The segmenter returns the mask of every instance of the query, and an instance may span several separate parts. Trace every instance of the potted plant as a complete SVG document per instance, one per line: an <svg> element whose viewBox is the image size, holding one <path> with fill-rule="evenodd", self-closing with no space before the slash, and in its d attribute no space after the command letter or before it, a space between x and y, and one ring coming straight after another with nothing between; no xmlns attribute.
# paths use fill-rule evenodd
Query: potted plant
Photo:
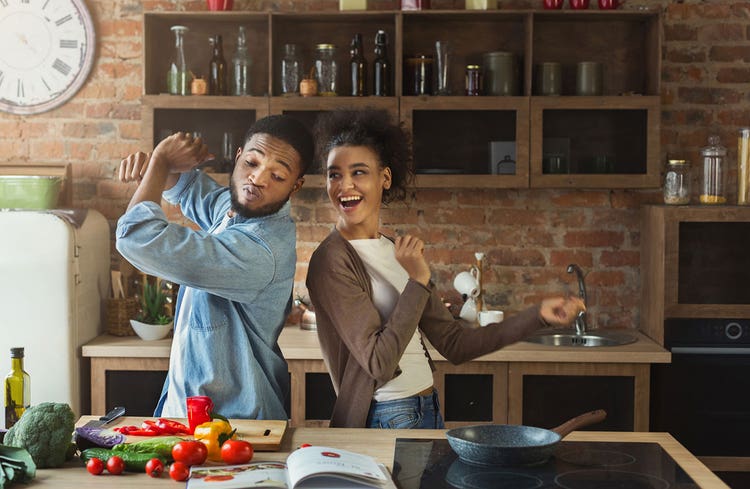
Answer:
<svg viewBox="0 0 750 489"><path fill-rule="evenodd" d="M158 278L154 284L144 279L142 294L140 300L141 310L135 319L131 319L130 323L137 335L146 340L155 340L164 338L172 328L173 318L167 309L168 297L162 290Z"/></svg>

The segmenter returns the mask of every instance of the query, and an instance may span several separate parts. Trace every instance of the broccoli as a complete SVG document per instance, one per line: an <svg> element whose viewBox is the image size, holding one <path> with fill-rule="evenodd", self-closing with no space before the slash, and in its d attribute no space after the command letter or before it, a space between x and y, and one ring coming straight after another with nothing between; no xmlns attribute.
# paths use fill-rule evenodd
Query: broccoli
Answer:
<svg viewBox="0 0 750 489"><path fill-rule="evenodd" d="M75 424L75 416L70 406L64 403L43 402L27 409L18 421L6 434L4 440L5 445L24 448L28 451L38 468L59 467L65 462Z"/></svg>

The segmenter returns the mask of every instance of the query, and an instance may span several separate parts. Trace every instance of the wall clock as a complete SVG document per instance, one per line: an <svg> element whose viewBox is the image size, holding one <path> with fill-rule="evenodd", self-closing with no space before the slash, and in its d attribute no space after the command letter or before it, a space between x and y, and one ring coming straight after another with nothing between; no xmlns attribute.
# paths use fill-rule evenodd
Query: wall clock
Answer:
<svg viewBox="0 0 750 489"><path fill-rule="evenodd" d="M90 14L83 0L0 0L0 110L16 114L35 114L55 108L69 100L83 85L92 67L95 48L95 34Z"/></svg>

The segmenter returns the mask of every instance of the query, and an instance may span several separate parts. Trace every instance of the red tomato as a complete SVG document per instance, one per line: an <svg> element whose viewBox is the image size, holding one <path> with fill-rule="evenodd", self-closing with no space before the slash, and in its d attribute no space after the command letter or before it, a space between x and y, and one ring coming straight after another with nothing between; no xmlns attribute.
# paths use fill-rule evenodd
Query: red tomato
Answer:
<svg viewBox="0 0 750 489"><path fill-rule="evenodd" d="M189 475L189 469L187 465L182 462L175 461L170 467L169 472L170 478L176 481L184 481L188 479Z"/></svg>
<svg viewBox="0 0 750 489"><path fill-rule="evenodd" d="M104 462L98 458L92 458L87 461L86 467L88 472L93 475L99 475L103 472L104 468Z"/></svg>
<svg viewBox="0 0 750 489"><path fill-rule="evenodd" d="M172 456L175 461L181 462L188 466L203 464L207 460L208 451L206 445L199 441L181 441L174 445L172 449Z"/></svg>
<svg viewBox="0 0 750 489"><path fill-rule="evenodd" d="M122 473L125 467L124 461L121 457L117 456L113 456L108 459L106 465L107 469L111 474L118 475Z"/></svg>
<svg viewBox="0 0 750 489"><path fill-rule="evenodd" d="M157 478L161 476L164 468L162 461L158 458L151 458L147 463L145 467L146 473L151 477Z"/></svg>
<svg viewBox="0 0 750 489"><path fill-rule="evenodd" d="M252 444L243 440L231 440L231 439L224 442L221 447L221 457L224 462L228 464L243 464L248 462L252 459L254 451Z"/></svg>

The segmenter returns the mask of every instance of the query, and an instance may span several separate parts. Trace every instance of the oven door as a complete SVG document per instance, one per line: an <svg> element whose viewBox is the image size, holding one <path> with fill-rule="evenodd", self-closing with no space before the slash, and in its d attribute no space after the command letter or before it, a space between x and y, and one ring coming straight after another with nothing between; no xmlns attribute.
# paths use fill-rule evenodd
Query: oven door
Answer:
<svg viewBox="0 0 750 489"><path fill-rule="evenodd" d="M672 364L652 365L651 390L651 431L665 431L670 433L691 452L700 456L750 456L750 348L676 348L672 350Z"/></svg>

